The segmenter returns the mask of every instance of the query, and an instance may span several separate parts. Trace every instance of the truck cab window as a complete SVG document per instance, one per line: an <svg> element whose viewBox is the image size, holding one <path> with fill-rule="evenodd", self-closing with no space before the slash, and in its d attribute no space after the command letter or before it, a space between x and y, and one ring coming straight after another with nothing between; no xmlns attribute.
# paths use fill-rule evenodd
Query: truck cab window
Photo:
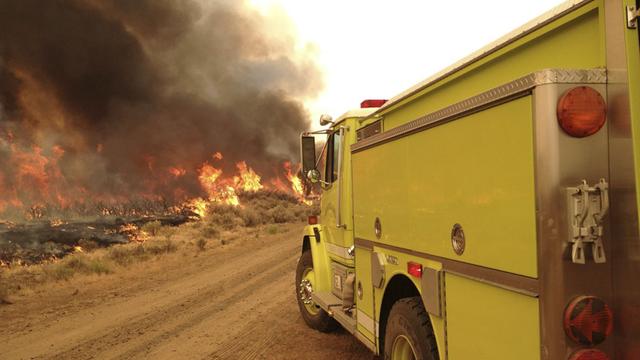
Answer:
<svg viewBox="0 0 640 360"><path fill-rule="evenodd" d="M341 144L340 134L337 132L331 134L327 142L326 154L325 181L329 183L335 182L338 178L339 169L338 168L338 157L340 153L339 148Z"/></svg>

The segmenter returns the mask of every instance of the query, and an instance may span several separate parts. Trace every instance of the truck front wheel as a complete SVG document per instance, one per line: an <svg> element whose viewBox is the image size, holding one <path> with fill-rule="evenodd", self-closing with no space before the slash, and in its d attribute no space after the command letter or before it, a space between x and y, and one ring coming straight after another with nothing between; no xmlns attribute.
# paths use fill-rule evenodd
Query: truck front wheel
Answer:
<svg viewBox="0 0 640 360"><path fill-rule="evenodd" d="M296 296L299 309L304 320L311 328L324 332L329 332L335 330L337 326L336 321L329 316L326 312L313 302L311 295L314 290L314 285L315 277L311 252L306 249L302 254L298 262L296 272Z"/></svg>
<svg viewBox="0 0 640 360"><path fill-rule="evenodd" d="M435 337L427 314L421 301L420 297L412 297L398 300L393 306L390 311L386 328L384 342L384 352L386 360L438 360L439 358Z"/></svg>

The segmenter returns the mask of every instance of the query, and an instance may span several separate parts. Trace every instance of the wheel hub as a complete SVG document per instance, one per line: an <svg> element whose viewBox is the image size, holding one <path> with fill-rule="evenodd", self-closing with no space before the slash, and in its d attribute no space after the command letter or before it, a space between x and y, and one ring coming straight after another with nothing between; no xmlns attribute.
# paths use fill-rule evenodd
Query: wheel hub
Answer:
<svg viewBox="0 0 640 360"><path fill-rule="evenodd" d="M313 302L311 296L313 292L313 287L311 283L308 279L304 279L300 282L299 287L299 292L300 300L306 305L311 305Z"/></svg>

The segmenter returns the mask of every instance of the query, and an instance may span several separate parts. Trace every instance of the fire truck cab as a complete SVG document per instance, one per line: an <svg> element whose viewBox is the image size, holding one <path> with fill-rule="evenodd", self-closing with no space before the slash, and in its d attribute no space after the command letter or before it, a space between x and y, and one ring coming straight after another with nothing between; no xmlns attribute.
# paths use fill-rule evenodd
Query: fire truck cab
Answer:
<svg viewBox="0 0 640 360"><path fill-rule="evenodd" d="M567 2L388 101L371 100L335 119L321 117L322 130L301 135L302 164L307 180L322 188L320 217L310 217L304 232L296 276L296 296L303 319L313 328L327 332L341 326L377 354L389 359L640 359L640 289L635 278L640 272L640 243L638 217L640 174L640 63L636 0L576 0ZM326 143L317 157L315 139L321 136Z"/></svg>

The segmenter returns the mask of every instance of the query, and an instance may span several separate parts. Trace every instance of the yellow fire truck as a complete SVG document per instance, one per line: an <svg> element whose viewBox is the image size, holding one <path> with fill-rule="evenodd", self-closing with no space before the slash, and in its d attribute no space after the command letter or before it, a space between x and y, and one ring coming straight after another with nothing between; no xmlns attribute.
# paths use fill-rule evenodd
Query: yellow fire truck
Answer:
<svg viewBox="0 0 640 360"><path fill-rule="evenodd" d="M485 48L388 101L370 100L334 120L327 115L320 118L326 129L301 135L302 168L309 181L322 187L320 218L311 216L303 234L302 253L296 270L296 297L305 323L319 331L330 331L340 325L376 353L390 359L640 359L640 247L637 190L640 186L640 59L636 0L575 0L563 4ZM326 136L324 148L316 159L315 137Z"/></svg>

